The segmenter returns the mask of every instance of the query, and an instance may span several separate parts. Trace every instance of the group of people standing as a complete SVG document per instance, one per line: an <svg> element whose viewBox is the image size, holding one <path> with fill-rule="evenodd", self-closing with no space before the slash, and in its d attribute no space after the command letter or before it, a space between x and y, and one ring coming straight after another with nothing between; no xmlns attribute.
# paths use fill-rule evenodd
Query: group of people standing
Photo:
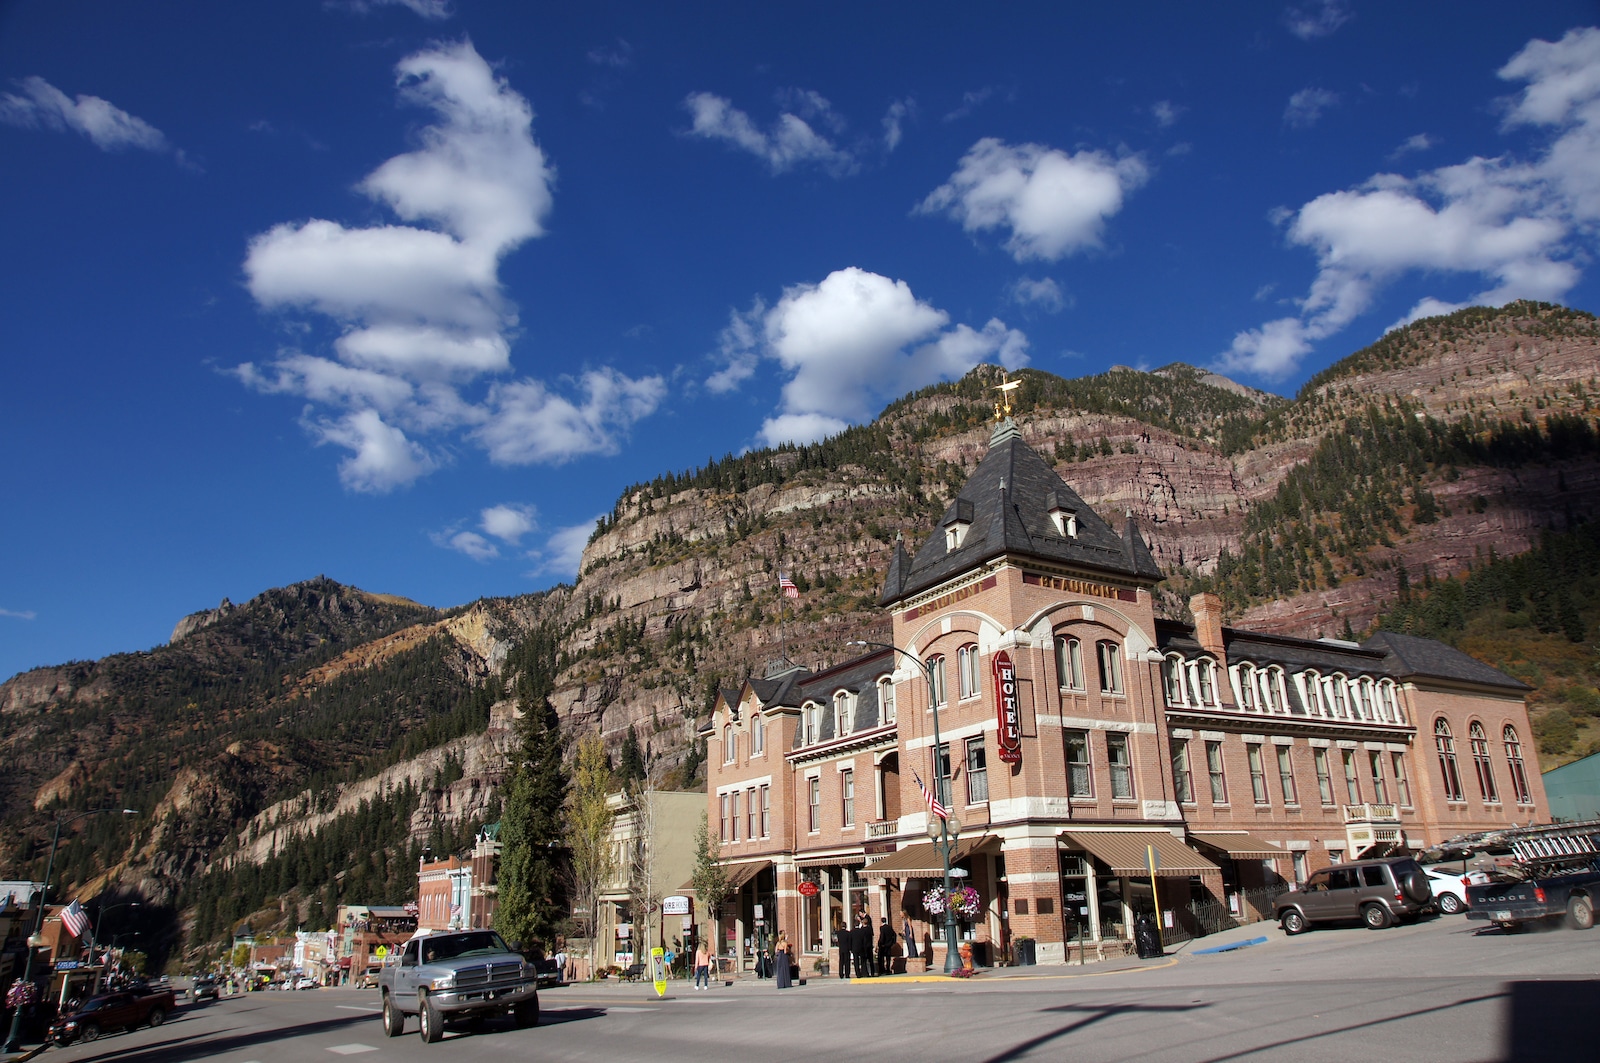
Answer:
<svg viewBox="0 0 1600 1063"><path fill-rule="evenodd" d="M870 916L864 911L855 913L853 927L845 925L835 929L835 942L839 952L839 978L852 977L852 966L856 977L869 977L893 973L893 962L898 936L885 918L881 918L875 941ZM874 942L877 950L874 956Z"/></svg>

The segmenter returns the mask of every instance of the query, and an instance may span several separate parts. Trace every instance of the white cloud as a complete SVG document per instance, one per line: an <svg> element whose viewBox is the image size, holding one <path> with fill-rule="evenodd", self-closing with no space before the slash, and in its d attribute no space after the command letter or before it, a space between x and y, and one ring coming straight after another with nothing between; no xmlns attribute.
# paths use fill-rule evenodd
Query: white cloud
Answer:
<svg viewBox="0 0 1600 1063"><path fill-rule="evenodd" d="M480 514L480 525L484 532L510 545L518 545L522 537L535 530L538 526L536 509L532 505L518 504L501 504L483 509Z"/></svg>
<svg viewBox="0 0 1600 1063"><path fill-rule="evenodd" d="M560 529L551 535L542 551L531 552L529 556L538 563L530 575L554 574L572 578L578 574L583 552L600 518L598 516L593 519Z"/></svg>
<svg viewBox="0 0 1600 1063"><path fill-rule="evenodd" d="M751 312L733 317L735 324L723 333L724 350L751 360L764 357L778 363L790 376L783 389L780 411L765 422L760 435L767 444L814 441L870 418L879 402L938 380L957 378L984 360L997 360L1011 368L1027 363L1026 335L992 319L980 331L963 324L950 327L948 314L915 298L908 285L852 266L830 274L820 284L791 286L769 310L759 301Z"/></svg>
<svg viewBox="0 0 1600 1063"><path fill-rule="evenodd" d="M431 21L442 21L450 18L455 13L449 0L328 0L326 6L334 8L343 8L359 14L365 14L377 8L396 6L405 7L423 19Z"/></svg>
<svg viewBox="0 0 1600 1063"><path fill-rule="evenodd" d="M1176 105L1167 100L1161 100L1152 105L1151 112L1159 127L1168 128L1175 124L1187 108Z"/></svg>
<svg viewBox="0 0 1600 1063"><path fill-rule="evenodd" d="M1319 121L1324 111L1339 104L1338 94L1319 88L1309 87L1292 94L1286 106L1283 117L1283 122L1291 128L1302 129L1312 127Z"/></svg>
<svg viewBox="0 0 1600 1063"><path fill-rule="evenodd" d="M1380 289L1404 273L1464 274L1486 285L1463 301L1426 296L1405 315L1399 324L1469 305L1500 305L1518 298L1559 300L1578 282L1584 257L1573 238L1600 218L1600 192L1593 178L1600 161L1600 29L1573 30L1558 42L1531 41L1499 73L1503 79L1528 82L1520 95L1508 102L1507 128L1530 123L1553 128L1554 138L1542 155L1531 161L1476 157L1409 177L1379 173L1353 189L1324 194L1282 217L1289 243L1313 249L1320 269L1296 314L1237 334L1219 367L1281 378L1292 372L1313 344L1340 331L1370 307Z"/></svg>
<svg viewBox="0 0 1600 1063"><path fill-rule="evenodd" d="M994 86L986 86L980 89L964 92L961 105L944 115L942 120L947 123L959 120L971 114L993 96L996 90Z"/></svg>
<svg viewBox="0 0 1600 1063"><path fill-rule="evenodd" d="M322 218L279 224L250 240L243 269L248 287L262 308L309 312L330 318L342 332L331 345L337 361L289 350L264 367L246 363L232 372L245 384L263 392L296 394L341 412L304 418L315 439L348 447L355 454L341 466L341 478L355 491L389 491L438 467L440 460L413 436L464 429L498 462L565 461L589 453L614 453L622 432L660 402L660 377L633 380L610 370L590 371L579 382L590 398L581 409L533 378L499 382L475 401L460 390L485 376L507 374L512 370L510 335L517 325L516 311L501 291L498 268L505 255L542 234L552 203L553 171L532 135L533 108L466 42L432 47L402 59L395 68L400 100L430 111L434 120L415 135L417 149L386 160L354 188L404 222L352 227Z"/></svg>
<svg viewBox="0 0 1600 1063"><path fill-rule="evenodd" d="M754 374L759 362L758 348L759 334L766 311L765 301L757 298L749 311L731 310L729 325L725 327L719 338L720 358L726 365L706 379L706 387L715 394L724 394L735 390Z"/></svg>
<svg viewBox="0 0 1600 1063"><path fill-rule="evenodd" d="M1321 0L1316 2L1290 7L1284 12L1284 24L1291 34L1306 41L1330 35L1352 17L1345 0Z"/></svg>
<svg viewBox="0 0 1600 1063"><path fill-rule="evenodd" d="M308 422L307 427L319 443L332 443L352 451L352 455L341 462L339 468L341 482L350 490L365 493L385 493L407 485L436 468L439 462L418 444L408 439L402 430L386 423L377 411L366 409L349 413L335 420L321 419Z"/></svg>
<svg viewBox="0 0 1600 1063"><path fill-rule="evenodd" d="M500 554L499 549L481 535L471 531L465 530L434 536L436 544L461 553L479 562L485 562L498 558Z"/></svg>
<svg viewBox="0 0 1600 1063"><path fill-rule="evenodd" d="M918 213L947 213L969 232L1005 227L1012 232L1005 246L1019 262L1031 259L1056 260L1074 252L1100 247L1105 220L1120 211L1126 195L1146 182L1149 170L1138 154L1115 158L1103 152L1086 150L1071 154L1036 144L1010 146L995 138L983 138L972 147L948 182L936 189L916 209Z"/></svg>
<svg viewBox="0 0 1600 1063"><path fill-rule="evenodd" d="M695 92L685 99L684 106L692 116L691 135L724 142L764 160L773 174L783 173L802 164L811 163L838 177L856 169L854 156L835 145L799 115L787 110L780 113L769 131L761 131L745 112L733 107L730 100L707 92ZM831 125L839 124L828 102L815 92L796 90L788 95L795 109L809 113L813 121L822 120Z"/></svg>
<svg viewBox="0 0 1600 1063"><path fill-rule="evenodd" d="M584 373L579 384L587 396L580 405L550 391L542 382L530 379L495 385L488 396L489 420L472 433L496 463L514 465L540 463L559 464L586 454L616 454L622 438L633 423L655 411L665 394L665 382L659 375L633 379L608 368Z"/></svg>
<svg viewBox="0 0 1600 1063"><path fill-rule="evenodd" d="M1407 154L1426 151L1438 145L1436 141L1426 133L1412 135L1389 155L1390 160L1395 160Z"/></svg>
<svg viewBox="0 0 1600 1063"><path fill-rule="evenodd" d="M15 126L77 132L105 151L135 148L157 152L169 151L169 144L164 134L152 125L99 97L81 94L74 100L42 78L33 75L17 82L23 94L6 93L0 96L0 121Z"/></svg>
<svg viewBox="0 0 1600 1063"><path fill-rule="evenodd" d="M1061 311L1066 305L1066 299L1056 281L1048 277L1036 280L1030 277L1021 277L1010 287L1010 296L1013 301L1024 306L1035 306L1052 313Z"/></svg>
<svg viewBox="0 0 1600 1063"><path fill-rule="evenodd" d="M37 614L30 610L18 611L2 608L0 608L0 616L30 621L36 619Z"/></svg>
<svg viewBox="0 0 1600 1063"><path fill-rule="evenodd" d="M903 138L903 124L907 119L914 118L916 113L915 101L909 97L903 100L895 100L889 107L882 120L885 150L892 152L896 149Z"/></svg>

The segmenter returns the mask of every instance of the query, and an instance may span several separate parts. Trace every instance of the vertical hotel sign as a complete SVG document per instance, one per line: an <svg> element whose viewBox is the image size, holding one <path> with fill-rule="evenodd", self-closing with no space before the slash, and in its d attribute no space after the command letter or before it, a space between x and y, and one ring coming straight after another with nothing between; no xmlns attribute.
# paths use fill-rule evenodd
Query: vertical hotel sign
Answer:
<svg viewBox="0 0 1600 1063"><path fill-rule="evenodd" d="M1017 695L1017 685L1014 667L1009 654L1004 650L998 650L993 657L993 670L995 682L998 728L997 755L1001 761L1011 764L1020 763L1022 756L1020 745L1020 714Z"/></svg>

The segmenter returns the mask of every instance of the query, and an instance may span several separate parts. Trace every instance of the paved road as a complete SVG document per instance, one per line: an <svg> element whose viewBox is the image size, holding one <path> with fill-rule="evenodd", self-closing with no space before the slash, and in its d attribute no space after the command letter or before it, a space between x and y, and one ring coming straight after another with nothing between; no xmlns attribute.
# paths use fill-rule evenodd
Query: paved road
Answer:
<svg viewBox="0 0 1600 1063"><path fill-rule="evenodd" d="M61 1063L185 1063L194 1059L235 1063L327 1063L345 1055L402 1060L674 1060L785 1061L805 1059L1163 1061L1349 1061L1378 1057L1412 1063L1592 1058L1600 1009L1600 932L1553 931L1505 936L1453 917L1377 932L1358 928L1322 930L1292 939L1268 929L1268 944L1212 956L1183 954L1121 970L1046 967L965 983L819 980L780 993L764 982L700 992L676 982L664 1001L640 986L574 986L545 992L541 1027L523 1032L498 1022L479 1032L452 1032L441 1045L423 1045L411 1020L402 1039L383 1037L372 991L336 990L254 994L186 1010L165 1026L48 1053Z"/></svg>

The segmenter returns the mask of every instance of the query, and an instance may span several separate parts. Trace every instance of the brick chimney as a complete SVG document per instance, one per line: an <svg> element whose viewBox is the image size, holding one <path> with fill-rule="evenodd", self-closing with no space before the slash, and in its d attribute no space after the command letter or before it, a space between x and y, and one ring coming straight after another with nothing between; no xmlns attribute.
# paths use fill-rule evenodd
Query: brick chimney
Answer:
<svg viewBox="0 0 1600 1063"><path fill-rule="evenodd" d="M1189 605L1195 624L1195 635L1203 650L1214 656L1222 667L1227 667L1222 631L1222 602L1218 595L1210 593L1199 593L1190 598Z"/></svg>

